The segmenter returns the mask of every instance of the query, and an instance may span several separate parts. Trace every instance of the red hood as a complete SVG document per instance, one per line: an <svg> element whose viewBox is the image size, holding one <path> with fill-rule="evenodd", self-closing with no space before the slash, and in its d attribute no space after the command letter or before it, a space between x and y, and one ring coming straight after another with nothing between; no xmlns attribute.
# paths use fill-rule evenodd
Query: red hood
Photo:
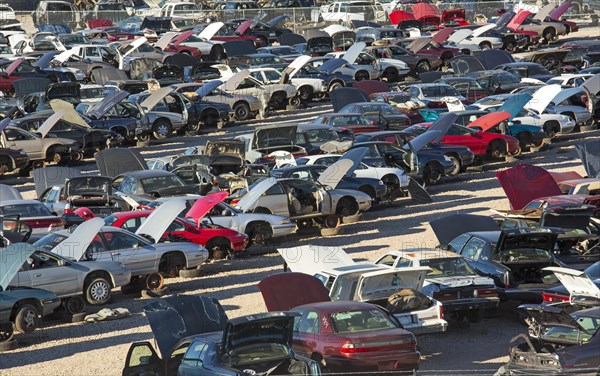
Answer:
<svg viewBox="0 0 600 376"><path fill-rule="evenodd" d="M389 14L389 17L390 21L393 25L397 25L401 22L409 20L415 20L415 16L412 13L400 10L396 10Z"/></svg>
<svg viewBox="0 0 600 376"><path fill-rule="evenodd" d="M88 27L91 29L95 29L107 27L114 26L113 22L111 20L105 19L92 19L87 21Z"/></svg>
<svg viewBox="0 0 600 376"><path fill-rule="evenodd" d="M481 128L482 132L485 132L490 129L494 127L498 124L511 118L511 114L507 112L501 111L503 112L493 112L485 115L468 124L469 128L477 127Z"/></svg>
<svg viewBox="0 0 600 376"><path fill-rule="evenodd" d="M557 184L563 182L563 181L579 179L583 178L580 174L574 171L569 171L567 172L550 172L550 173L554 180Z"/></svg>
<svg viewBox="0 0 600 376"><path fill-rule="evenodd" d="M171 44L172 44L177 47L179 45L184 42L187 38L194 34L194 32L190 30L182 33L178 35L173 39Z"/></svg>
<svg viewBox="0 0 600 376"><path fill-rule="evenodd" d="M551 174L543 168L531 165L524 164L520 164L508 169L497 173L496 176L502 187L510 203L513 210L520 210L533 200L543 197L561 195L562 193Z"/></svg>
<svg viewBox="0 0 600 376"><path fill-rule="evenodd" d="M571 2L566 2L551 11L548 16L550 19L555 20L560 20L560 17L569 9L572 4Z"/></svg>
<svg viewBox="0 0 600 376"><path fill-rule="evenodd" d="M190 209L186 215L186 218L192 218L198 225L202 219L213 207L222 202L229 196L228 192L223 191L215 193L199 198Z"/></svg>
<svg viewBox="0 0 600 376"><path fill-rule="evenodd" d="M270 275L259 282L258 287L262 295L266 307L269 312L274 311L287 311L296 307L306 304L321 302L326 302L331 300L325 287L321 281L315 277L308 274L293 272Z"/></svg>
<svg viewBox="0 0 600 376"><path fill-rule="evenodd" d="M432 41L433 42L441 46L455 30L454 28L448 27L450 28L445 28L439 31L433 36Z"/></svg>
<svg viewBox="0 0 600 376"><path fill-rule="evenodd" d="M15 60L6 68L5 67L5 72L8 76L12 75L17 68L24 62L24 58L19 58Z"/></svg>
<svg viewBox="0 0 600 376"><path fill-rule="evenodd" d="M507 25L507 28L514 30L518 29L524 21L524 20L532 13L526 10L520 10Z"/></svg>
<svg viewBox="0 0 600 376"><path fill-rule="evenodd" d="M414 15L417 20L436 18L439 20L440 18L440 12L436 6L432 4L426 3L417 3L419 4L411 5L411 9Z"/></svg>
<svg viewBox="0 0 600 376"><path fill-rule="evenodd" d="M464 20L466 19L465 14L465 9L460 8L456 8L454 9L446 10L442 12L441 19L442 22L446 22L454 20L460 20L458 19Z"/></svg>
<svg viewBox="0 0 600 376"><path fill-rule="evenodd" d="M241 36L246 34L246 33L250 28L254 22L253 20L247 20L249 21L242 22L235 31L236 34Z"/></svg>

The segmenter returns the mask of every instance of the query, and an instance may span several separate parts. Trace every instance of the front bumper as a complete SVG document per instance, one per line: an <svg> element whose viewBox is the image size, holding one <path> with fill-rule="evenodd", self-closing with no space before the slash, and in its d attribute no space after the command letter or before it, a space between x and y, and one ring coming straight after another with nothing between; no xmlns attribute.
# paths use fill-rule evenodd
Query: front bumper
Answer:
<svg viewBox="0 0 600 376"><path fill-rule="evenodd" d="M232 239L231 241L232 251L234 252L238 252L242 251L247 248L249 241L249 237L247 236L243 236L245 237L237 237Z"/></svg>

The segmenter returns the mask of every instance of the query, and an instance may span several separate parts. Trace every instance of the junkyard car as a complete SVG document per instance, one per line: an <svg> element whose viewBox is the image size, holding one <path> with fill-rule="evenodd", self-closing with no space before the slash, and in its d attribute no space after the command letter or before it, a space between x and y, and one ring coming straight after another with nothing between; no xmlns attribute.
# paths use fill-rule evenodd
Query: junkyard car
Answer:
<svg viewBox="0 0 600 376"><path fill-rule="evenodd" d="M32 229L34 234L45 234L49 232L61 230L64 226L63 221L60 217L54 216L41 202L34 200L12 199L5 199L3 194L3 198L0 204L0 215L9 216L19 216L20 220L29 225Z"/></svg>
<svg viewBox="0 0 600 376"><path fill-rule="evenodd" d="M143 170L125 173L114 178L112 185L114 190L123 195L127 195L138 201L151 201L159 197L169 197L192 193L197 193L196 188L188 185L177 176L171 172L160 170Z"/></svg>

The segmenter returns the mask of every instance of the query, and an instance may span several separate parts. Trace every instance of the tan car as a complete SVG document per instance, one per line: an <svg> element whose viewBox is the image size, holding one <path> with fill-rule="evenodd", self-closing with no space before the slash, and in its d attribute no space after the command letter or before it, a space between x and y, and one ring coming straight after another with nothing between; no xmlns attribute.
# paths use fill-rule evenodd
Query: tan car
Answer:
<svg viewBox="0 0 600 376"><path fill-rule="evenodd" d="M539 10L537 14L533 15L527 10L520 10L510 22L517 24L518 30L531 31L535 31L547 42L558 40L558 36L567 34L566 26L559 22L549 21L545 21L550 12L555 8L555 4L551 2Z"/></svg>

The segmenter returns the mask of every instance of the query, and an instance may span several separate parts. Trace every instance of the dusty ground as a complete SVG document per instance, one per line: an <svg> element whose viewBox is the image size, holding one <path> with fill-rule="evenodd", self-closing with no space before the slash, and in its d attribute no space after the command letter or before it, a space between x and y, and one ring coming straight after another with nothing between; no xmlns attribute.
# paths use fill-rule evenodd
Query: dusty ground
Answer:
<svg viewBox="0 0 600 376"><path fill-rule="evenodd" d="M435 201L427 205L412 205L408 202L371 211L365 214L361 223L343 226L342 235L330 238L322 238L316 233L312 236L286 238L284 246L311 244L342 247L357 260L372 260L388 250L396 250L406 247L434 247L437 243L427 222L453 212L490 214L489 208L507 209L509 205L495 177L495 172L511 166L504 162L486 163L483 172L466 173L429 189ZM134 341L152 340L150 329L141 311L147 300L123 295L116 290L110 307L126 307L133 313L130 317L117 321L92 324L65 324L58 320L45 322L44 327L29 335L18 335L19 349L11 352L0 354L0 375L116 375L121 373L128 347ZM505 361L510 339L523 330L514 316L514 304L506 303L499 308L497 317L472 326L452 327L444 334L418 337L419 345L423 358L420 374L492 374ZM252 257L205 265L203 277L191 280L171 279L166 282L173 292L192 295L208 295L219 299L230 317L264 311L265 307L256 285L263 278L282 269L282 260L274 250L277 244L267 248L251 248ZM552 171L584 171L573 146L583 141L600 141L600 131L557 137L548 150L534 155L525 153L519 162L536 164ZM176 138L162 144L140 149L145 158L177 154L189 146L203 144L207 135L194 138ZM330 111L330 105L324 104L303 111L285 112L261 122L253 122L252 125L280 124L306 121L319 113ZM32 181L8 176L1 182L16 185L28 198L34 195ZM246 132L250 129L248 125L242 125L217 133L211 133L209 137L232 136ZM81 166L81 170L92 171L95 167L91 160Z"/></svg>

